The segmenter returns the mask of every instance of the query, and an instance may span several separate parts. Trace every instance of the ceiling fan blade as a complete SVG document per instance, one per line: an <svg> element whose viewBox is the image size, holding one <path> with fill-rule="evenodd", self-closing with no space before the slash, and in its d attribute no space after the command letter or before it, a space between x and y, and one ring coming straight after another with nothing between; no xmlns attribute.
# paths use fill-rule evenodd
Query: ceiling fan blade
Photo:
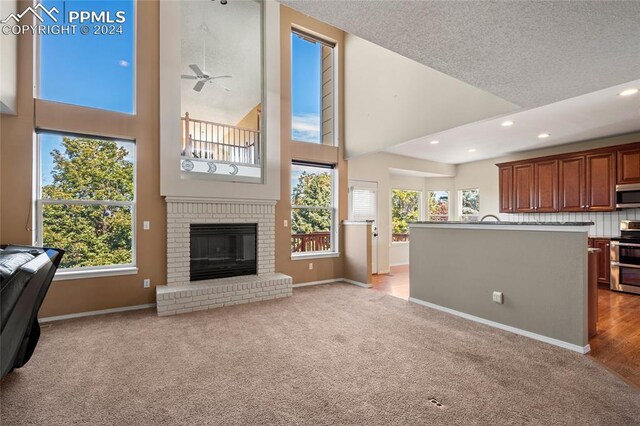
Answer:
<svg viewBox="0 0 640 426"><path fill-rule="evenodd" d="M188 66L193 70L197 77L204 77L204 74L200 68L195 64L192 64Z"/></svg>
<svg viewBox="0 0 640 426"><path fill-rule="evenodd" d="M203 81L198 81L194 87L193 88L194 91L199 92L201 91L205 84L205 82Z"/></svg>
<svg viewBox="0 0 640 426"><path fill-rule="evenodd" d="M232 78L232 76L228 75L222 75L220 76L214 76L209 78L211 79L215 79L228 78Z"/></svg>
<svg viewBox="0 0 640 426"><path fill-rule="evenodd" d="M181 78L184 79L191 80L195 80L199 79L197 77L193 75L181 74Z"/></svg>

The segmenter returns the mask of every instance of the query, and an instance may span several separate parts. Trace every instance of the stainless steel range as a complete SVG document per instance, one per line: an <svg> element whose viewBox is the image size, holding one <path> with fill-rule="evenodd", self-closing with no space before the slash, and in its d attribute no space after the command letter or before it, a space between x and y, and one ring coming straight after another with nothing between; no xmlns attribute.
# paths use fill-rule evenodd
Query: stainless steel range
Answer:
<svg viewBox="0 0 640 426"><path fill-rule="evenodd" d="M611 290L640 294L640 221L625 220L620 223L621 236L612 238L610 249L611 265Z"/></svg>

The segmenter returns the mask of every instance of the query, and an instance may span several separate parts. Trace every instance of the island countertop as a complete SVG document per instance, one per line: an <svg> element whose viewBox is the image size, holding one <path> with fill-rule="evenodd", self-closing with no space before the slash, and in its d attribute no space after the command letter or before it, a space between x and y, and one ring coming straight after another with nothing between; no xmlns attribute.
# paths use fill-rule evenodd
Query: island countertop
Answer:
<svg viewBox="0 0 640 426"><path fill-rule="evenodd" d="M524 222L502 221L469 222L459 221L448 221L444 222L438 221L417 221L408 223L412 227L447 228L454 228L507 230L534 230L553 231L576 232L587 232L594 223L590 221L576 222L542 222L534 221Z"/></svg>

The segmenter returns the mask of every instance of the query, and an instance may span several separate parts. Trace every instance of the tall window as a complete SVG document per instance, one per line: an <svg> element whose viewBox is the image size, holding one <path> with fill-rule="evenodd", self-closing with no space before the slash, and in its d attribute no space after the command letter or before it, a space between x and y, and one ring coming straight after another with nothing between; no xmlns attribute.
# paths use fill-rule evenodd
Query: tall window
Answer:
<svg viewBox="0 0 640 426"><path fill-rule="evenodd" d="M134 59L135 53L134 0L75 1L45 0L41 2L48 10L54 7L59 11L55 17L57 22L43 13L44 25L76 25L75 33L40 34L39 42L39 92L38 97L45 100L131 114L134 113ZM85 18L87 12L93 12L104 19L100 22Z"/></svg>
<svg viewBox="0 0 640 426"><path fill-rule="evenodd" d="M476 221L479 217L479 189L464 189L459 191L459 206L460 216L462 220L472 221Z"/></svg>
<svg viewBox="0 0 640 426"><path fill-rule="evenodd" d="M392 207L392 242L409 242L409 228L408 223L414 221L418 221L420 216L420 201L421 195L419 191L393 189L391 199Z"/></svg>
<svg viewBox="0 0 640 426"><path fill-rule="evenodd" d="M427 216L429 221L447 221L449 217L449 191L428 191L428 205Z"/></svg>
<svg viewBox="0 0 640 426"><path fill-rule="evenodd" d="M294 163L292 167L291 188L292 186L291 199L292 210L291 223L292 240L291 241L292 253L296 254L312 252L328 252L335 251L335 212L334 187L335 173L332 166L300 163Z"/></svg>
<svg viewBox="0 0 640 426"><path fill-rule="evenodd" d="M132 266L135 262L133 249L135 208L134 171L134 142L110 140L100 138L52 133L39 133L39 151L38 181L36 206L37 214L37 242L44 246L61 248L66 251L60 267L72 269L88 269L121 266Z"/></svg>
<svg viewBox="0 0 640 426"><path fill-rule="evenodd" d="M291 140L328 145L334 145L334 66L334 46L324 41L309 36L294 30L291 37L292 75L292 103L292 131Z"/></svg>

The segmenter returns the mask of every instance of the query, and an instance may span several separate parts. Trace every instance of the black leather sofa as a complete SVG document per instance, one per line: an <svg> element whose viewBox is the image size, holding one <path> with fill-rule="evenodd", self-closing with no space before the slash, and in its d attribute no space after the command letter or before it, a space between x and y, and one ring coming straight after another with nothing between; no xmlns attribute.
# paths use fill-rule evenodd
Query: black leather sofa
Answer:
<svg viewBox="0 0 640 426"><path fill-rule="evenodd" d="M24 246L0 246L0 361L1 377L4 377L15 368L21 367L27 363L34 351L40 335L40 329L37 317L38 313L64 252L59 249L43 248Z"/></svg>

